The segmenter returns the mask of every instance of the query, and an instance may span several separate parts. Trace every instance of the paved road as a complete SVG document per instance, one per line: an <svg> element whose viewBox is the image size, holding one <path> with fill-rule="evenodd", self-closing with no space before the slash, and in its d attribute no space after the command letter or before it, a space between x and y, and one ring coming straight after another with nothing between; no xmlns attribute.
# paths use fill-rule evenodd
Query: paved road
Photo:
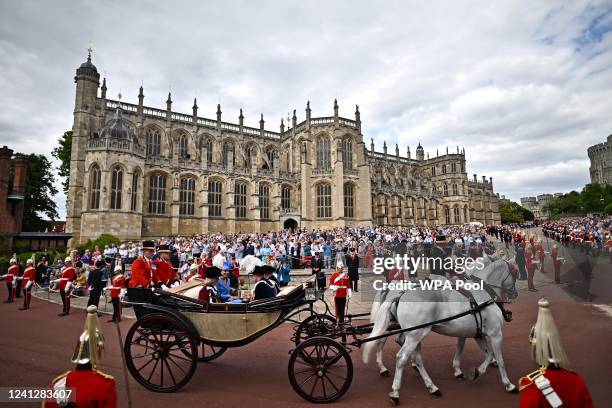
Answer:
<svg viewBox="0 0 612 408"><path fill-rule="evenodd" d="M134 407L202 406L221 407L247 406L288 407L309 406L293 392L287 377L287 363L289 358L291 326L284 325L249 345L229 351L213 363L201 363L190 383L177 394L158 394L147 391L129 378ZM516 319L505 327L504 355L510 377L516 383L519 377L535 368L530 358L527 336L537 314L536 300L543 295L553 300L552 309L574 368L585 377L596 405L600 407L608 406L612 393L609 384L612 365L612 316L594 305L581 302L564 287L550 284L548 275L538 276L536 282L541 292L531 293L521 289L519 299L511 308ZM70 359L84 322L84 311L77 311L66 317L57 317L58 306L33 298L31 311L18 311L18 304L0 304L0 382L0 386L44 386L54 376L72 368ZM476 381L458 381L453 378L451 364L455 340L432 333L424 342L423 349L425 363L432 378L444 394L441 399L429 396L416 372L408 369L404 377L400 403L404 406L433 407L448 407L477 406L518 407L518 396L504 393L497 371L492 369ZM390 389L391 379L378 377L375 365L363 366L360 350L353 350L355 373L351 389L335 406L366 407L389 404L386 396ZM125 386L116 329L105 316L101 319L107 342L107 352L100 369L115 376L118 383L119 407L127 407ZM466 372L481 362L482 355L473 342L468 340L462 366ZM393 342L388 342L385 358L388 367L392 369L398 346ZM609 264L597 262L593 271L597 277L609 272ZM133 320L125 320L120 326L124 336ZM0 300L6 297L6 287L1 285ZM29 404L14 404L15 407L25 407Z"/></svg>

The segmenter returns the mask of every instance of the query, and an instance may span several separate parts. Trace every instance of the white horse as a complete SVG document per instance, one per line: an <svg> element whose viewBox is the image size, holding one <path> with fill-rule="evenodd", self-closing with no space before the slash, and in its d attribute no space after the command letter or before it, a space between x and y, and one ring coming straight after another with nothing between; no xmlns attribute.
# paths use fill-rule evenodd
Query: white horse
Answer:
<svg viewBox="0 0 612 408"><path fill-rule="evenodd" d="M516 275L507 274L503 277L498 274L490 273L494 270L487 268L495 261L504 258L509 265L514 265L514 257L510 259L505 258L506 254L502 249L491 255L485 254L480 260L483 267L477 269L474 263L472 267L465 269L465 275L469 277L475 276L485 281L495 292L499 299L501 295L502 282L509 283L505 281L511 279L515 281ZM465 344L466 338L460 337L457 340L457 344L453 361L454 377L463 381L465 377L460 367L461 357ZM387 293L378 291L372 304L371 321L373 323L380 304L385 301ZM489 349L486 345L486 343L476 341L486 355ZM515 299L518 295L514 288L506 295L511 299ZM379 347L382 351L386 342L386 338L380 340ZM400 333L396 341L401 346L403 343L403 338ZM497 367L497 362L493 356L490 363L491 366ZM475 379L481 374L475 369L472 379ZM412 368L417 369L417 365L411 355ZM389 376L388 370L385 370L380 373L381 376ZM441 396L439 390L433 393L435 396Z"/></svg>
<svg viewBox="0 0 612 408"><path fill-rule="evenodd" d="M516 388L508 378L501 353L503 317L500 308L492 303L474 314L468 314L449 321L443 322L404 333L400 336L401 348L397 355L395 376L390 397L394 403L399 403L399 391L404 365L411 356L430 393L434 395L442 395L424 368L420 351L420 342L431 331L450 336L461 338L473 337L486 354L485 360L478 368L478 374L484 374L494 355L496 359L504 388L509 392L516 392ZM467 298L455 290L435 290L417 289L403 292L398 291L390 292L379 306L374 319L375 323L370 337L378 336L386 331L393 313L402 329L430 323L469 311L472 306ZM505 260L493 261L487 268L490 281L499 276L502 287L509 292L514 292L514 279L501 279L510 270ZM366 343L363 354L363 361L367 364L372 348L377 344L377 362L382 376L389 372L381 361L385 338L379 340ZM471 292L479 305L486 303L492 298L485 290L476 290ZM482 337L477 338L477 326L475 316L481 319ZM485 337L491 338L493 355L489 350ZM429 279L438 279L447 282L446 278L439 276L433 276Z"/></svg>

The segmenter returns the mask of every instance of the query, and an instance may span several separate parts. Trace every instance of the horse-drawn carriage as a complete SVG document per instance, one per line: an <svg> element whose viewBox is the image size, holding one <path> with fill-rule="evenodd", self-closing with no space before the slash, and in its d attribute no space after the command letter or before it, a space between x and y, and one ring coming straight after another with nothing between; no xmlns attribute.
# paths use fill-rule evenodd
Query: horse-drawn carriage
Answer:
<svg viewBox="0 0 612 408"><path fill-rule="evenodd" d="M359 325L353 324L353 319L364 318L370 314L348 315L345 322L337 324L327 305L315 288L314 277L301 285L284 288L276 297L242 303L205 303L198 300L196 294L204 283L193 281L170 290L150 289L128 289L129 304L133 306L138 319L128 331L124 345L124 353L127 366L134 378L147 389L158 392L175 392L187 384L195 372L198 361L210 361L219 357L229 348L246 345L286 322L294 323L294 332L292 337L295 347L290 353L288 368L289 381L296 393L309 402L320 403L333 402L346 393L352 381L353 369L350 346L359 347L365 343L382 340L390 336L401 335L461 319L483 319L484 311L497 302L495 295L476 304L470 302L467 310L449 309L450 313L441 318L434 318L412 325L386 321L382 326L369 323ZM507 268L505 261L498 261L502 284L514 288L514 279L508 280L503 277ZM312 305L318 301L323 303L324 311L318 313ZM515 387L508 382L507 391ZM360 337L371 332L369 339ZM391 396L396 403L398 398Z"/></svg>

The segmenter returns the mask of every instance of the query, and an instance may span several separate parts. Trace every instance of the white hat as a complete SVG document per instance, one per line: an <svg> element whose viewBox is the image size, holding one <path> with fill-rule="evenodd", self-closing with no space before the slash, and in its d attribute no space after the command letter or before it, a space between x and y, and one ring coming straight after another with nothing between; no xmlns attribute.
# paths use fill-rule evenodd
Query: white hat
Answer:
<svg viewBox="0 0 612 408"><path fill-rule="evenodd" d="M116 265L114 269L115 273L117 271L122 271L122 266L120 265Z"/></svg>
<svg viewBox="0 0 612 408"><path fill-rule="evenodd" d="M72 260L70 256L66 257L64 261L65 263L70 262L72 262Z"/></svg>
<svg viewBox="0 0 612 408"><path fill-rule="evenodd" d="M11 258L9 262L12 264L16 264L17 262L18 261L14 258Z"/></svg>
<svg viewBox="0 0 612 408"><path fill-rule="evenodd" d="M26 265L31 265L35 262L30 258L26 260Z"/></svg>
<svg viewBox="0 0 612 408"><path fill-rule="evenodd" d="M344 269L344 265L342 261L339 260L336 265L336 268L339 269Z"/></svg>

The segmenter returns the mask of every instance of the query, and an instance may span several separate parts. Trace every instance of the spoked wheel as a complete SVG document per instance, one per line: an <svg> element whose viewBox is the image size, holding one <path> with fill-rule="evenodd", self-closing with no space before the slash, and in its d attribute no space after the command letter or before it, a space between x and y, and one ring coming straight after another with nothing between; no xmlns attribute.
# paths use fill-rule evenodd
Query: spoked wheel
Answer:
<svg viewBox="0 0 612 408"><path fill-rule="evenodd" d="M329 336L335 333L336 329L336 319L332 316L325 314L313 314L300 323L295 332L294 341L297 346L306 339L319 336Z"/></svg>
<svg viewBox="0 0 612 408"><path fill-rule="evenodd" d="M137 381L147 389L157 392L173 392L179 390L190 380L194 373L197 365L197 347L195 341L190 335L186 327L179 321L165 314L156 313L147 315L136 321L127 334L124 346L125 357L127 366L130 372Z"/></svg>
<svg viewBox="0 0 612 408"><path fill-rule="evenodd" d="M209 345L202 342L200 346L200 353L198 359L201 362L209 362L221 356L227 349L226 347L221 347Z"/></svg>
<svg viewBox="0 0 612 408"><path fill-rule="evenodd" d="M303 398L312 403L329 403L337 400L349 389L353 375L353 367L351 357L345 348L339 343L329 338L323 337L313 337L302 342L292 353L289 361L288 370L289 379L294 390Z"/></svg>

